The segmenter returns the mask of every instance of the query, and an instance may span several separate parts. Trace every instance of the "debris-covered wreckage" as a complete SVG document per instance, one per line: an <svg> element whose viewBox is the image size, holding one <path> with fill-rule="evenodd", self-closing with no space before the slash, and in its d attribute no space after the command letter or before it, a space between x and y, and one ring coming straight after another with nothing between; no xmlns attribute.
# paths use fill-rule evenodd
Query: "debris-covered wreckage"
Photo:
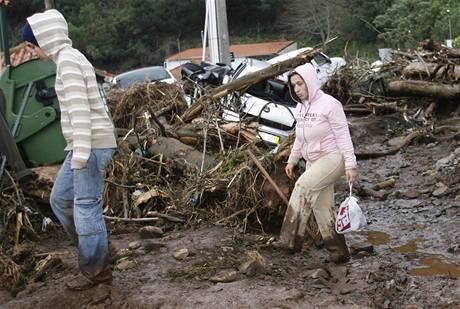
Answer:
<svg viewBox="0 0 460 309"><path fill-rule="evenodd" d="M276 148L276 153L262 142L257 135L257 119L247 118L241 122L225 122L222 118L221 98L233 92L243 93L251 85L282 73L312 59L322 49L316 48L294 58L238 79L228 84L206 89L205 95L189 108L177 86L160 83L137 84L125 90L114 89L109 93L108 102L119 137L119 148L108 170L104 194L106 219L112 221L144 222L168 231L205 222L271 232L280 227L289 195L294 183L284 175L284 166L293 142L292 135ZM358 160L373 158L395 154L415 140L424 143L460 139L460 51L443 47L428 41L421 43L418 50L410 53L394 51L392 60L376 68L360 59L351 60L336 73L323 88L343 103L346 114L361 117L364 123L372 116L376 117L389 115L395 119L395 125L379 143L366 144L356 139L362 132L359 126L350 125ZM8 172L0 199L0 236L0 269L3 285L13 291L17 291L27 283L41 278L51 269L60 267L59 258L52 255L32 255L18 245L26 239L37 240L41 237L39 229L46 230L49 219L43 216L43 204L47 203L56 167L36 167L35 181L29 182L23 190ZM456 194L460 191L460 154L458 149L437 163L437 180L445 186L440 186L436 196ZM385 199L396 179L390 177L373 186L360 185L355 188L359 195ZM319 240L320 236L312 216L309 228L311 238ZM14 250L6 244L16 244ZM56 224L48 227L56 229Z"/></svg>

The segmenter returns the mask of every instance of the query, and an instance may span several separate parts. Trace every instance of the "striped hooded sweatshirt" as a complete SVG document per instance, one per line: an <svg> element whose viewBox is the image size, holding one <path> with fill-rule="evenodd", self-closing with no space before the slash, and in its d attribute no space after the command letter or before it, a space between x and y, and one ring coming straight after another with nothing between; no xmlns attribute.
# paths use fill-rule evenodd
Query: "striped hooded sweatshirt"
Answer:
<svg viewBox="0 0 460 309"><path fill-rule="evenodd" d="M321 157L330 153L340 153L343 155L346 169L352 169L357 167L356 159L346 117L341 103L331 96L324 93L320 88L320 82L317 76L315 68L311 64L307 63L296 68L295 73L299 74L306 83L308 91L308 100L301 102L294 92L289 82L289 87L291 95L298 103L294 113L296 120L295 141L288 160L288 163L296 165L300 158L304 158L308 164L312 164Z"/></svg>
<svg viewBox="0 0 460 309"><path fill-rule="evenodd" d="M92 149L117 148L113 124L108 114L97 85L94 68L82 53L72 47L72 42L68 36L68 24L61 13L54 9L32 15L27 20L30 25L39 46L56 64L56 74L55 89L60 104L62 132L67 143L65 150L73 152L71 163L71 169L77 169L84 168L89 158Z"/></svg>

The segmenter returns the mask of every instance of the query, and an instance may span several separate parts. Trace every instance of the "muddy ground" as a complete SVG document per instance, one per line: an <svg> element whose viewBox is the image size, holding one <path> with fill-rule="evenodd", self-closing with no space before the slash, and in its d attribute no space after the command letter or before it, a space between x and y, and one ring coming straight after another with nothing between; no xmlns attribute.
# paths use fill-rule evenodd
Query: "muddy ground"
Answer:
<svg viewBox="0 0 460 309"><path fill-rule="evenodd" d="M101 285L86 292L68 292L63 285L76 273L75 253L63 238L52 237L38 244L36 250L45 253L53 252L63 260L63 266L36 282L31 283L14 297L5 291L0 291L0 307L7 308L272 308L460 308L460 194L456 191L441 190L439 182L446 177L452 179L455 175L440 176L436 171L436 162L460 148L460 143L454 139L439 141L421 138L395 155L359 162L360 178L358 188L370 188L388 179L395 178L394 187L383 188L381 197L358 195L369 224L364 230L346 236L348 244L354 247L369 243L373 244L373 252L355 252L349 262L338 266L329 262L326 250L306 243L301 253L289 254L277 250L266 244L272 235L244 233L238 228L207 225L192 229L169 232L162 238L141 239L137 232L138 226L110 226L112 233L111 239L121 255L129 253L130 257L119 260L112 286ZM379 150L405 126L398 120L384 122L371 117L351 119L354 140L358 149ZM257 271L253 277L237 272L235 281L227 283L212 283L209 278L223 271L237 271L247 253L256 249L265 260L265 271ZM346 197L346 186L343 181L337 187L337 204ZM182 260L174 259L173 254L184 247L190 254ZM458 186L458 182L445 180L448 188ZM130 243L133 250L127 250Z"/></svg>

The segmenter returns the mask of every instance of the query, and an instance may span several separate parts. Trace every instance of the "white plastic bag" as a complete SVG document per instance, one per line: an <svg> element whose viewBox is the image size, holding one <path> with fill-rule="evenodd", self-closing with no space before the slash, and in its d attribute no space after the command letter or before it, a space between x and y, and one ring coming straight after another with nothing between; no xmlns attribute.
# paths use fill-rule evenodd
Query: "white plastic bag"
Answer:
<svg viewBox="0 0 460 309"><path fill-rule="evenodd" d="M350 192L349 196L342 202L339 208L336 219L336 233L342 234L358 230L367 224L366 219L362 211L357 202L358 201L356 197L352 196L352 185L353 184L349 183Z"/></svg>

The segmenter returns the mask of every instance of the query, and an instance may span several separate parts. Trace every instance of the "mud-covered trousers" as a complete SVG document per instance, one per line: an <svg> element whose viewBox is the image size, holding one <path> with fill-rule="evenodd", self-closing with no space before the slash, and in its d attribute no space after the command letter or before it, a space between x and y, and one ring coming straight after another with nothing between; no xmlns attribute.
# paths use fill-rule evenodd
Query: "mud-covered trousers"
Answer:
<svg viewBox="0 0 460 309"><path fill-rule="evenodd" d="M344 173L344 160L342 154L336 153L332 153L324 156L314 162L311 166L307 166L306 170L299 178L296 183L290 198L289 203L283 223L280 235L280 241L287 247L296 251L301 249L307 228L309 217L313 214L315 218L326 248L332 251L338 251L344 254L348 252L343 235L337 234L335 230L335 217L334 184Z"/></svg>
<svg viewBox="0 0 460 309"><path fill-rule="evenodd" d="M79 169L71 169L72 150L68 153L56 179L50 197L50 203L54 213L63 226L65 231L72 242L78 249L78 264L83 275L91 280L107 280L107 276L111 277L107 232L103 214L103 208L102 197L104 185L105 169L113 154L114 149L92 149L86 167Z"/></svg>

